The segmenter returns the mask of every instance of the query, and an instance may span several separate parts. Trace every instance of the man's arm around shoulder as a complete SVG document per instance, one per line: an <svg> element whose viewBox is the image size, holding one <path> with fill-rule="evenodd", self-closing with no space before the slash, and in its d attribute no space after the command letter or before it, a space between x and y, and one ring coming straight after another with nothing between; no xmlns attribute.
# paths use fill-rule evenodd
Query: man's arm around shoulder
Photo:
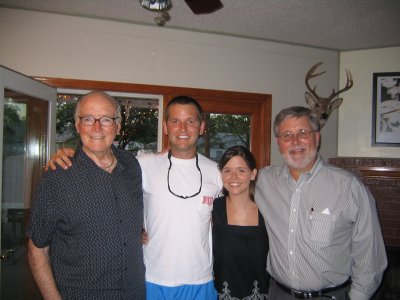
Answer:
<svg viewBox="0 0 400 300"><path fill-rule="evenodd" d="M40 290L42 295L45 300L62 300L61 296L56 286L55 280L51 269L50 260L48 254L49 247L39 248L35 246L31 239L30 239L28 243L28 258L30 267L34 278Z"/></svg>

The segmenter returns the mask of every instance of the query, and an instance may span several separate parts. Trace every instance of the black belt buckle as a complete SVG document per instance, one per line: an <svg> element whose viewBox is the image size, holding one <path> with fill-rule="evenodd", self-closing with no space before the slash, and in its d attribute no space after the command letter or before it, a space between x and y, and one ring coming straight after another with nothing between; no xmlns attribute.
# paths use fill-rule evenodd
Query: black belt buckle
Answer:
<svg viewBox="0 0 400 300"><path fill-rule="evenodd" d="M284 291L290 294L296 298L301 299L308 299L313 298L319 296L319 292L308 292L296 290L285 286L274 279L273 279L278 286Z"/></svg>
<svg viewBox="0 0 400 300"><path fill-rule="evenodd" d="M290 288L280 283L274 279L273 279L278 286L284 291L299 299L309 299L317 297L323 297L325 293L328 293L339 289L348 286L351 282L350 278L342 284L338 286L329 288L323 289L319 291L315 291L309 292L305 291L301 291ZM336 299L334 296L326 296L327 298Z"/></svg>
<svg viewBox="0 0 400 300"><path fill-rule="evenodd" d="M303 293L302 293L299 291L298 291L291 289L290 292L294 297L303 299Z"/></svg>
<svg viewBox="0 0 400 300"><path fill-rule="evenodd" d="M294 290L292 288L291 293L295 298L304 299L310 299L315 297L319 297L320 296L318 292L305 292Z"/></svg>

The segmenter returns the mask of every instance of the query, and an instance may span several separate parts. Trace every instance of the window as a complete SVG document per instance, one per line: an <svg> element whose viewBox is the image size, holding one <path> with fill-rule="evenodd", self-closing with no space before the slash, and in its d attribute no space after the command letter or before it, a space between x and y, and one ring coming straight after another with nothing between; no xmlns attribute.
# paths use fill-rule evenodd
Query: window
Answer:
<svg viewBox="0 0 400 300"><path fill-rule="evenodd" d="M205 133L199 140L197 144L198 146L198 152L217 162L219 161L224 151L230 147L237 145L242 145L250 148L250 117L246 115L230 114L206 113L205 119L207 124Z"/></svg>
<svg viewBox="0 0 400 300"><path fill-rule="evenodd" d="M158 146L159 150L168 146L168 139L162 135L162 108L174 97L178 95L187 95L192 97L199 101L205 112L212 114L219 114L247 116L250 125L249 130L249 142L250 148L256 158L258 167L269 165L270 159L271 123L271 107L272 99L271 95L264 94L224 91L160 86L96 81L65 79L49 78L39 77L38 80L55 87L62 89L102 90L115 93L131 93L143 95L160 95L160 102L158 116ZM217 158L217 152L223 149L216 149L215 154Z"/></svg>

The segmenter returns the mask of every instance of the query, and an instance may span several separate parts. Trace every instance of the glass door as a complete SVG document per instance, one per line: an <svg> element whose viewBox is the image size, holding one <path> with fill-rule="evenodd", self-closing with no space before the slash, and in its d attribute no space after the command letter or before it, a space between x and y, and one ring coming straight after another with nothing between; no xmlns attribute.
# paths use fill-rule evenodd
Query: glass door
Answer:
<svg viewBox="0 0 400 300"><path fill-rule="evenodd" d="M1 251L0 255L1 267L0 275L1 283L1 299L42 299L35 285L26 259L26 247L27 241L24 234L29 218L29 213L32 197L43 171L43 166L46 162L49 154L53 153L55 148L55 110L57 94L55 89L4 67L0 66L0 154L3 158L0 162L0 174L1 196L0 207L1 211L0 218L1 237L0 241Z"/></svg>

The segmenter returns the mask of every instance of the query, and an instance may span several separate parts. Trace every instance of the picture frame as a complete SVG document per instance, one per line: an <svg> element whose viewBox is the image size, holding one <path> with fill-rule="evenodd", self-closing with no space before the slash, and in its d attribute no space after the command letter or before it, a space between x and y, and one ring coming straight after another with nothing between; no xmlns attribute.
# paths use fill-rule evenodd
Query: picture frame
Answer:
<svg viewBox="0 0 400 300"><path fill-rule="evenodd" d="M372 130L371 145L373 146L386 147L400 147L400 72L385 72L383 73L373 73L372 122Z"/></svg>

